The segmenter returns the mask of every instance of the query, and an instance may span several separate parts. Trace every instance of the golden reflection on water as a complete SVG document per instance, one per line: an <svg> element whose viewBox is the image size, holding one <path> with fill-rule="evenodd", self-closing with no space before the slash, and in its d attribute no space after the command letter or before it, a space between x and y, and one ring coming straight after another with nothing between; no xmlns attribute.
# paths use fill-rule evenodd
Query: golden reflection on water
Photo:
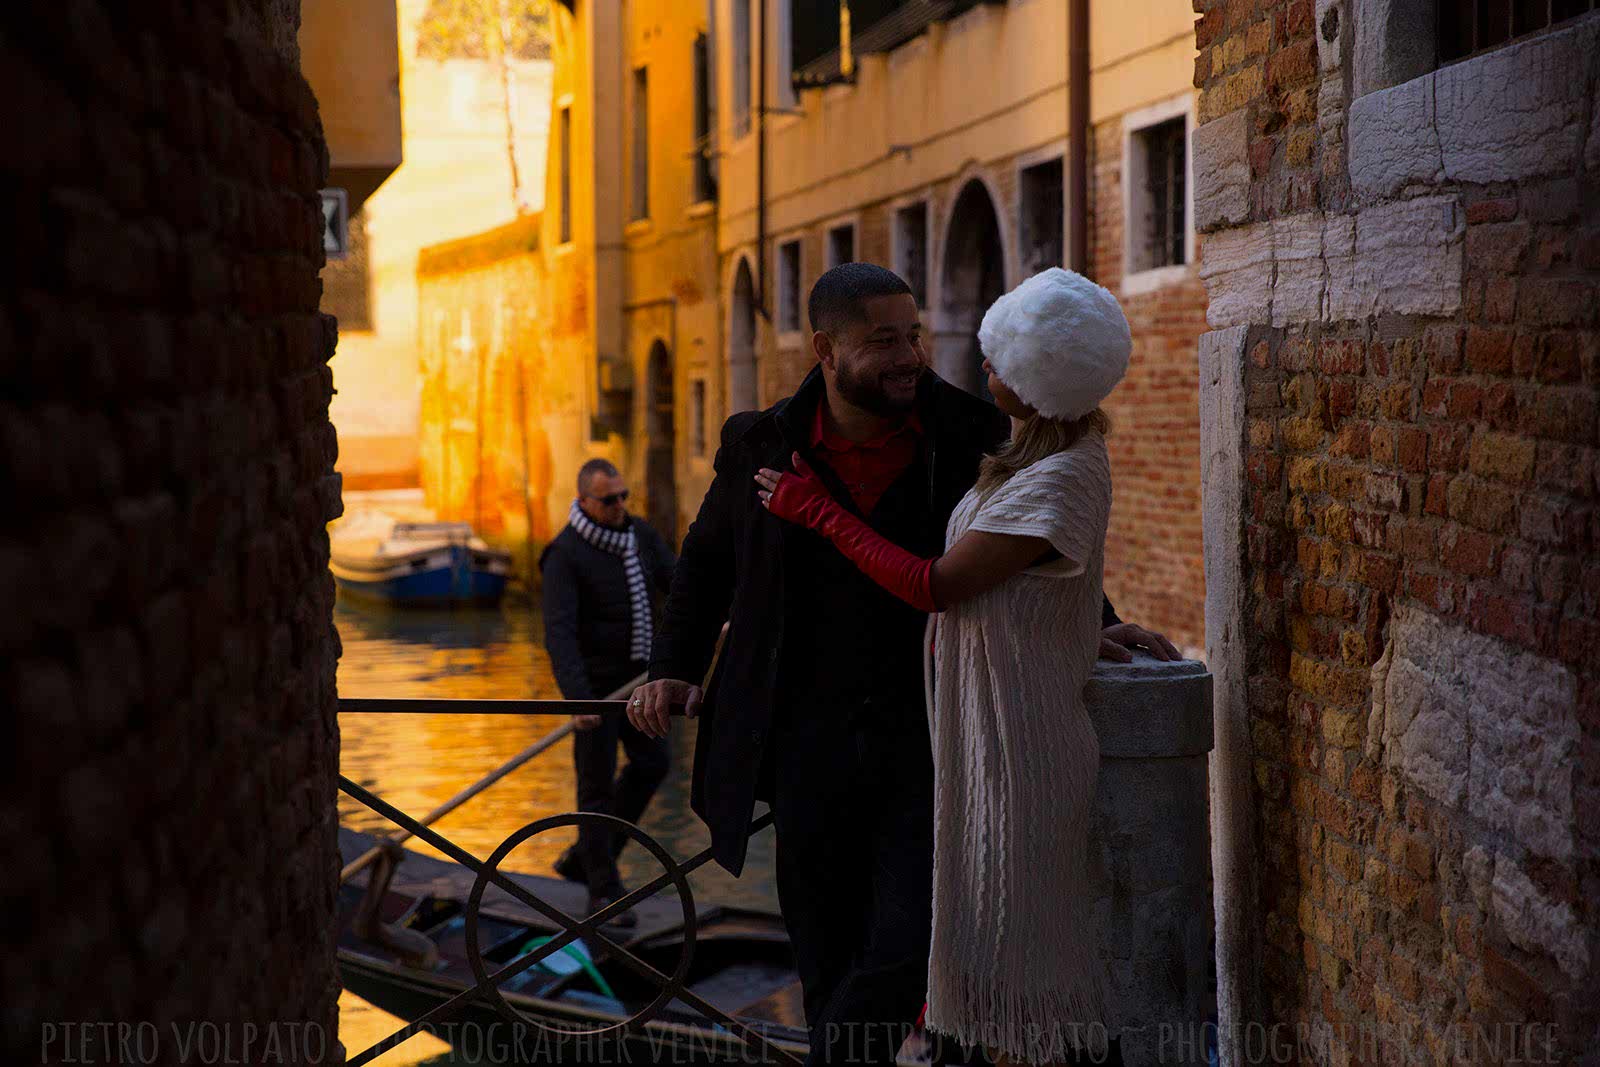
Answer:
<svg viewBox="0 0 1600 1067"><path fill-rule="evenodd" d="M339 694L348 697L560 698L543 645L537 606L510 600L498 611L399 611L370 606L341 597L334 613L344 652L338 669ZM563 723L557 716L341 714L341 773L412 816L422 815ZM511 834L533 820L575 809L571 739L564 740L434 825L446 838L483 859ZM673 766L640 825L678 859L685 860L710 843L688 800L695 723L679 719L671 739ZM724 902L777 911L770 830L754 837L743 876L736 880L711 862L689 877L697 902ZM404 1024L347 992L340 997L340 1039L353 1055ZM545 873L576 832L561 828L519 845L504 865L509 869ZM449 1063L448 1045L421 1034L374 1061L386 1067L423 1062ZM342 825L372 832L391 830L388 820L341 793L339 807ZM631 887L659 875L661 867L638 847L629 847L620 860L623 879ZM433 848L413 840L407 847L438 856Z"/></svg>

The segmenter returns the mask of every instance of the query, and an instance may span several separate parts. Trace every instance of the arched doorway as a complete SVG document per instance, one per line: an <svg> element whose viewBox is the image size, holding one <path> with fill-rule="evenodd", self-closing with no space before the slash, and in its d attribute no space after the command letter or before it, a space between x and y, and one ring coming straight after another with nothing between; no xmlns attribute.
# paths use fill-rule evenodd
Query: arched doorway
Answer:
<svg viewBox="0 0 1600 1067"><path fill-rule="evenodd" d="M756 326L754 286L747 259L741 259L735 275L730 304L731 318L728 336L728 414L759 408L755 352Z"/></svg>
<svg viewBox="0 0 1600 1067"><path fill-rule="evenodd" d="M973 178L963 187L952 209L943 255L940 302L933 358L936 371L946 380L977 395L990 398L980 367L983 359L975 336L985 310L1005 292L1004 252L998 219L991 197L982 182Z"/></svg>
<svg viewBox="0 0 1600 1067"><path fill-rule="evenodd" d="M676 486L676 433L674 411L674 374L670 352L661 340L656 340L650 349L648 366L649 388L646 424L648 447L646 458L647 521L671 543L676 544L677 501Z"/></svg>

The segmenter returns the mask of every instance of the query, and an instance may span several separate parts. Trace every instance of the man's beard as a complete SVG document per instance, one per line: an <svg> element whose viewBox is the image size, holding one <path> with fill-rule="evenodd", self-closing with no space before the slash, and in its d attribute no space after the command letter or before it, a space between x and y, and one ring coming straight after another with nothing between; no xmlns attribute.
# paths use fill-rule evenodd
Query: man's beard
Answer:
<svg viewBox="0 0 1600 1067"><path fill-rule="evenodd" d="M911 410L915 405L915 393L902 401L887 395L882 388L878 377L855 373L849 366L840 364L836 378L836 386L841 396L851 404L876 416L884 417L902 414Z"/></svg>

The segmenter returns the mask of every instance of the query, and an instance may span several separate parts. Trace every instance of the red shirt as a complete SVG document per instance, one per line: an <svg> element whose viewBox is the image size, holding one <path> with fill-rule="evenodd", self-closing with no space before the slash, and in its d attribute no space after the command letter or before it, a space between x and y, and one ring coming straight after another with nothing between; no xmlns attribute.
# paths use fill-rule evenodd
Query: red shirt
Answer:
<svg viewBox="0 0 1600 1067"><path fill-rule="evenodd" d="M847 439L829 430L823 412L824 403L818 403L810 435L810 443L846 486L855 504L864 515L870 514L883 494L917 456L923 430L916 411L910 412L904 423L875 438L858 442Z"/></svg>

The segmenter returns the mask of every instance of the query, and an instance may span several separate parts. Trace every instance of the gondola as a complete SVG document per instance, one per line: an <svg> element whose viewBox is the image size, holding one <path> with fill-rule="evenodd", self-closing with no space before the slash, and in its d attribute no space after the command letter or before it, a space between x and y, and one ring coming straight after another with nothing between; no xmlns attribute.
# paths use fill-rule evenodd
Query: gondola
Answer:
<svg viewBox="0 0 1600 1067"><path fill-rule="evenodd" d="M402 860L390 868L378 863L344 883L339 893L337 954L343 987L385 1011L411 1022L477 983L468 958L465 910L475 875L461 865L396 848ZM797 1059L805 1057L806 1039L800 986L781 917L756 910L696 903L694 944L685 988L751 1028ZM466 1052L481 1052L492 1059L534 1063L784 1063L779 1053L746 1042L676 998L634 1034L562 1039L531 1024L518 1028L483 998L476 999L453 1023L428 1030ZM525 1018L562 1031L597 1030L625 1021L655 998L659 989L595 946L578 941L501 985L505 1000ZM477 943L489 973L560 931L560 926L491 884L479 910ZM630 930L607 928L606 934L667 975L676 970L686 935L681 901L661 893L634 908L639 924ZM575 918L586 914L586 892L583 886L555 878L506 872L515 881ZM340 842L344 863L350 864L378 842L372 836L341 827ZM368 895L372 878L379 893Z"/></svg>
<svg viewBox="0 0 1600 1067"><path fill-rule="evenodd" d="M500 601L509 578L512 563L509 553L495 549L474 534L469 523L393 523L386 535L378 538L340 537L332 541L330 568L340 589L351 594L399 607L448 607L456 605L492 606Z"/></svg>

